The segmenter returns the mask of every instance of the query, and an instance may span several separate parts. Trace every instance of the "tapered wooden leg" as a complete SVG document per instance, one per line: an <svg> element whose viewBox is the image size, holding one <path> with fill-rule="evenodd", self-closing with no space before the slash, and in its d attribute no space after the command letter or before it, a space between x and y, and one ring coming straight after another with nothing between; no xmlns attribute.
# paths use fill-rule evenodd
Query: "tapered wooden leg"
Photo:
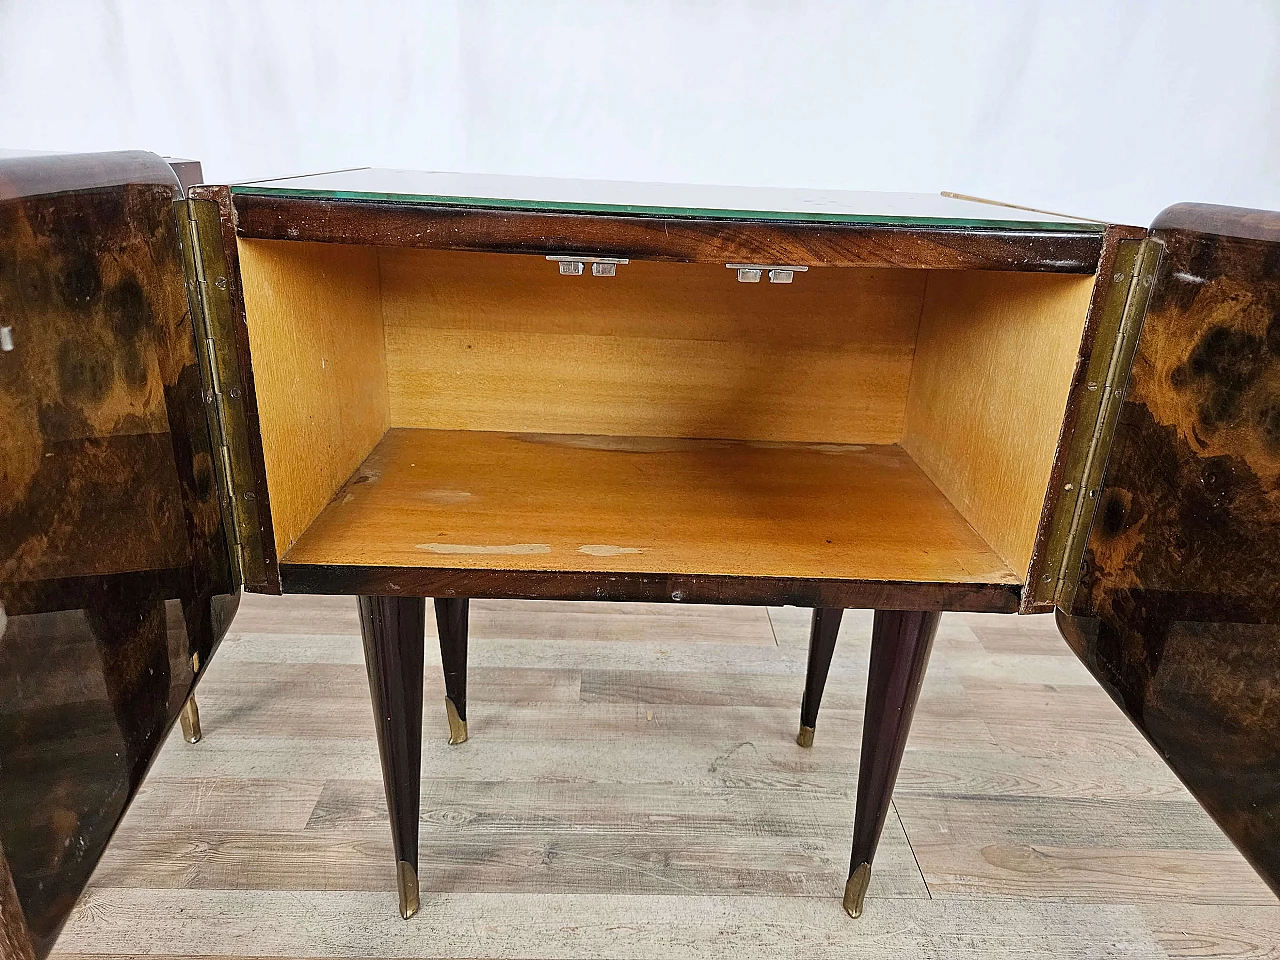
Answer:
<svg viewBox="0 0 1280 960"><path fill-rule="evenodd" d="M361 595L359 605L363 641L396 859L401 915L408 920L419 909L418 862L423 684L425 632L425 599Z"/></svg>
<svg viewBox="0 0 1280 960"><path fill-rule="evenodd" d="M812 747L818 712L836 642L843 612L841 608L819 608L814 610L812 618L805 688L802 701L800 725L797 742L802 747Z"/></svg>
<svg viewBox="0 0 1280 960"><path fill-rule="evenodd" d="M440 598L435 600L435 609L446 691L445 705L449 726L449 744L459 744L467 741L466 685L469 601L465 598Z"/></svg>
<svg viewBox="0 0 1280 960"><path fill-rule="evenodd" d="M189 743L193 744L198 743L202 738L199 713L194 693L187 700L182 709L179 719L184 739Z"/></svg>
<svg viewBox="0 0 1280 960"><path fill-rule="evenodd" d="M857 797L857 803L850 871L844 895L844 908L854 918L860 916L871 872L871 866L886 817L936 630L941 613L879 610L875 612Z"/></svg>

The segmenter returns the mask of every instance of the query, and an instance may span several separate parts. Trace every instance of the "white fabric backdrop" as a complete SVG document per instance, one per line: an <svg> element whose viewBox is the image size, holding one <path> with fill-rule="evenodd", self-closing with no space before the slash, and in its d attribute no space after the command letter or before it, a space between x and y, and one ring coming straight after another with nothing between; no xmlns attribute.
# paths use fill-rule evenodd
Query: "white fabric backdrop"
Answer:
<svg viewBox="0 0 1280 960"><path fill-rule="evenodd" d="M1280 209L1280 0L1116 0L872 2L729 0L337 2L238 0L196 3L0 0L0 146L75 150L140 149L201 159L212 182L366 165L596 178L923 191L953 190L1099 218L1146 224L1169 202L1196 200Z"/></svg>

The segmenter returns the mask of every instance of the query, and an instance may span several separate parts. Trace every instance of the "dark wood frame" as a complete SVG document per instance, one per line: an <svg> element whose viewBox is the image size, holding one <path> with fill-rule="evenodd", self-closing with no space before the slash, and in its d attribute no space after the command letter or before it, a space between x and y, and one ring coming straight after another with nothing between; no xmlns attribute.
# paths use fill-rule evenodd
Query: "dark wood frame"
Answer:
<svg viewBox="0 0 1280 960"><path fill-rule="evenodd" d="M815 266L863 266L1024 271L1095 274L1103 247L1103 227L1096 231L1055 231L989 227L906 226L802 221L663 217L391 202L285 197L230 192L225 188L203 188L192 196L229 195L238 236L256 239L295 240L501 253L546 254L573 253L685 262L760 262Z"/></svg>
<svg viewBox="0 0 1280 960"><path fill-rule="evenodd" d="M380 595L507 599L589 600L859 608L902 608L1002 613L1018 612L1022 586L1016 584L944 583L698 575L413 568L395 567L294 565L280 564L283 592L331 595Z"/></svg>

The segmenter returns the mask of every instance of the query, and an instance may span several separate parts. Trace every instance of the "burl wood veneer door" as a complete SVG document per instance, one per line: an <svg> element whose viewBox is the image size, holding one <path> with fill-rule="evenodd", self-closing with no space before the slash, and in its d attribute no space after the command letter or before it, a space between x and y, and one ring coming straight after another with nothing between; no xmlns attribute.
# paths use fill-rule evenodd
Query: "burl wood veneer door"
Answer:
<svg viewBox="0 0 1280 960"><path fill-rule="evenodd" d="M47 954L142 778L222 636L239 599L228 554L182 255L183 211L178 182L168 164L149 153L0 158L0 899L0 953L40 957Z"/></svg>
<svg viewBox="0 0 1280 960"><path fill-rule="evenodd" d="M1074 601L1058 613L1059 626L1077 654L1269 884L1280 892L1280 214L1202 205L1179 205L1162 212L1152 231L1164 249L1101 487Z"/></svg>

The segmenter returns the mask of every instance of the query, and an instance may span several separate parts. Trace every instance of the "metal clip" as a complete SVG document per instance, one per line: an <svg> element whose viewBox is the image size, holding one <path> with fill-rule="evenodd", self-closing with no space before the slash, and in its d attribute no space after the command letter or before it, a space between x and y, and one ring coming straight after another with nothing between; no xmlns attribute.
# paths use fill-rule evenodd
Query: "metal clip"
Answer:
<svg viewBox="0 0 1280 960"><path fill-rule="evenodd" d="M563 275L576 276L583 274L585 264L590 263L592 267L591 271L593 276L615 276L617 265L630 263L628 258L610 258L579 255L548 255L545 259L559 263L559 272Z"/></svg>
<svg viewBox="0 0 1280 960"><path fill-rule="evenodd" d="M737 279L741 282L758 283L766 272L771 283L793 283L794 273L807 271L809 267L801 265L773 265L728 263L726 267L737 271Z"/></svg>

